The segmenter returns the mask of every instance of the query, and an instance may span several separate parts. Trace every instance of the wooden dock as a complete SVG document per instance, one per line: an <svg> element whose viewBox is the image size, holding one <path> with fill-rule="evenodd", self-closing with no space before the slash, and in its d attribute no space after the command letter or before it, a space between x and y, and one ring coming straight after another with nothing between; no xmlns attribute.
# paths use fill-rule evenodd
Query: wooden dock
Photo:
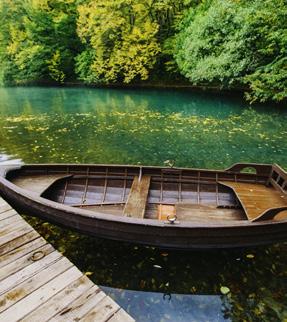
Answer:
<svg viewBox="0 0 287 322"><path fill-rule="evenodd" d="M17 321L36 322L53 321L71 321L130 322L135 321L127 313L66 258L56 250L44 239L14 210L0 197L0 321L10 322Z"/></svg>

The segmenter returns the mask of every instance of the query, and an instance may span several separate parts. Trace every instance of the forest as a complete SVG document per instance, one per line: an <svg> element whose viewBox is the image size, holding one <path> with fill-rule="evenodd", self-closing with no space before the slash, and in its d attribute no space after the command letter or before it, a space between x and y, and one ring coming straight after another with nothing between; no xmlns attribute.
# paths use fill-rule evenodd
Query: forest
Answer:
<svg viewBox="0 0 287 322"><path fill-rule="evenodd" d="M287 0L88 0L0 0L0 81L2 85L23 85L33 83L62 84L76 82L94 85L127 84L181 84L229 90L239 90L244 92L248 102L285 101L287 97Z"/></svg>

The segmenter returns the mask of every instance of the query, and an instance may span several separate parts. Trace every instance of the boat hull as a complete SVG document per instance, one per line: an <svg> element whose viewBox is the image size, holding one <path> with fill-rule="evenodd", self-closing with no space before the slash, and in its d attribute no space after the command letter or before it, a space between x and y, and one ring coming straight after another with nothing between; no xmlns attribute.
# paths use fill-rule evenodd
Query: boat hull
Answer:
<svg viewBox="0 0 287 322"><path fill-rule="evenodd" d="M287 232L287 222L266 222L250 223L247 221L240 224L229 225L219 223L215 225L209 224L192 224L188 223L172 224L161 222L154 224L154 221L148 220L132 220L128 218L123 218L119 219L112 216L99 216L88 211L83 212L68 206L63 206L53 202L42 200L43 198L27 194L25 190L16 187L5 179L1 178L0 185L1 194L4 199L19 212L25 214L35 216L53 223L59 225L87 234L97 237L155 246L164 248L187 249L203 249L230 248L263 245L286 240Z"/></svg>

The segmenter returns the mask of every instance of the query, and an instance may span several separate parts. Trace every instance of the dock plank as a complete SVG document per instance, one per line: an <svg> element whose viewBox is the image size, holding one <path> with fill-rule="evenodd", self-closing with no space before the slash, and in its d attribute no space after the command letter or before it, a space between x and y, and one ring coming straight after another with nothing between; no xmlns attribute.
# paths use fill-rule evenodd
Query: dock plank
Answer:
<svg viewBox="0 0 287 322"><path fill-rule="evenodd" d="M115 313L108 321L109 322L121 322L125 321L126 322L130 322L134 320L129 316L127 312L122 309L121 309Z"/></svg>
<svg viewBox="0 0 287 322"><path fill-rule="evenodd" d="M24 257L23 261L15 261L18 263L14 269L13 263L7 265L1 269L0 274L0 294L6 292L10 289L14 287L27 279L36 274L41 270L55 262L59 260L62 257L52 249L45 249L51 251L51 253L40 260L36 262L32 262L29 255ZM20 267L22 263L24 268ZM44 248L41 249L44 250Z"/></svg>
<svg viewBox="0 0 287 322"><path fill-rule="evenodd" d="M105 298L98 303L99 304L81 319L85 322L91 322L95 321L100 322L105 322L109 320L116 312L120 310L120 309L119 305L118 305L107 296Z"/></svg>
<svg viewBox="0 0 287 322"><path fill-rule="evenodd" d="M7 205L9 204L4 200L4 199L0 197L0 206Z"/></svg>
<svg viewBox="0 0 287 322"><path fill-rule="evenodd" d="M1 256L0 268L4 266L33 251L48 243L41 237L38 237L38 238L31 241L19 247L17 247L13 249L9 252L4 255Z"/></svg>
<svg viewBox="0 0 287 322"><path fill-rule="evenodd" d="M33 231L33 229L31 226L27 225L24 224L26 223L21 223L21 226L15 225L14 229L15 229L14 231L12 226L12 230L9 231L2 235L2 237L0 234L0 246L1 246L20 236L24 235L29 232Z"/></svg>
<svg viewBox="0 0 287 322"><path fill-rule="evenodd" d="M0 205L0 214L6 211L11 210L12 210L11 206L7 204L4 204Z"/></svg>
<svg viewBox="0 0 287 322"><path fill-rule="evenodd" d="M65 258L61 258L60 260L47 267L40 271L38 273L22 283L13 288L4 294L0 295L0 303L2 304L0 307L0 313L2 312L11 306L37 289L65 271L72 267L72 263Z"/></svg>
<svg viewBox="0 0 287 322"><path fill-rule="evenodd" d="M11 226L12 224L13 228L16 224L21 223L23 223L23 219L18 216L17 217L15 213L14 215L11 215L6 218L2 219L1 222L1 229L6 229L7 226Z"/></svg>
<svg viewBox="0 0 287 322"><path fill-rule="evenodd" d="M27 232L9 241L1 246L0 247L0 256L2 256L14 249L32 241L37 238L39 238L39 234L36 231L32 230L27 233Z"/></svg>
<svg viewBox="0 0 287 322"><path fill-rule="evenodd" d="M60 311L65 312L68 306L79 297L95 285L85 276L81 276L81 277L69 285L50 299L45 303L41 306L36 309L20 321L23 322L31 322L29 321L38 322L45 322L49 320L60 312Z"/></svg>
<svg viewBox="0 0 287 322"><path fill-rule="evenodd" d="M3 312L1 314L1 318L4 321L17 321L22 318L29 313L45 302L50 298L72 282L81 276L81 272L75 267L71 267L71 268L56 277L47 283L43 286L37 289L32 293L25 297Z"/></svg>
<svg viewBox="0 0 287 322"><path fill-rule="evenodd" d="M0 223L1 231L4 224L4 220L7 220L5 219L12 217L16 217L13 219L17 219L15 218L20 216L16 216L17 214L17 212L16 211L12 209L7 209L9 210L2 211L0 214Z"/></svg>
<svg viewBox="0 0 287 322"><path fill-rule="evenodd" d="M117 304L86 276L77 269L70 261L57 251L8 205L4 200L0 198L0 321L14 322L19 321L29 322L64 321L98 321L129 322L136 321Z"/></svg>
<svg viewBox="0 0 287 322"><path fill-rule="evenodd" d="M77 321L81 320L83 316L96 306L106 295L102 292L98 286L94 286L91 288L81 296L51 319L50 322L64 322Z"/></svg>

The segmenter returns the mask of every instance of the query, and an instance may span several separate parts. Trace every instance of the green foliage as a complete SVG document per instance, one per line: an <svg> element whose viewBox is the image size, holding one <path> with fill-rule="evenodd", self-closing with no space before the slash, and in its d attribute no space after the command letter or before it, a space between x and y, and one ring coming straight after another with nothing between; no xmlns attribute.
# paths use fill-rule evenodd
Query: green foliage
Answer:
<svg viewBox="0 0 287 322"><path fill-rule="evenodd" d="M63 1L65 0L28 0L20 2L14 2L7 0L3 0L1 8L1 20L5 21L5 26L0 28L1 46L1 74L2 82L7 83L18 83L30 81L49 80L53 80L63 83L64 79L73 77L74 73L74 56L79 49L80 43L76 35L76 4L75 0Z"/></svg>
<svg viewBox="0 0 287 322"><path fill-rule="evenodd" d="M286 99L287 77L286 59L287 55L287 32L286 28L287 14L287 3L283 0L256 0L252 2L241 0L236 1L228 0L216 0L212 1L206 1L203 5L191 10L181 25L174 51L175 58L182 73L194 84L203 83L219 84L224 87L242 86L247 84L251 91L246 95L251 102L257 100L264 101L272 99L276 101Z"/></svg>
<svg viewBox="0 0 287 322"><path fill-rule="evenodd" d="M23 0L1 0L0 8L0 82L16 84L34 81L54 81L60 83L76 79L93 84L128 83L148 80L154 82L175 82L185 77L194 85L215 86L219 88L237 88L246 90L246 97L250 102L283 101L287 96L287 4L285 0L255 0L251 2L247 0Z"/></svg>
<svg viewBox="0 0 287 322"><path fill-rule="evenodd" d="M61 70L61 56L59 50L57 50L50 60L46 61L48 62L49 75L50 73L51 78L61 83L63 83L65 77L65 73Z"/></svg>
<svg viewBox="0 0 287 322"><path fill-rule="evenodd" d="M175 18L175 14L184 8L182 1L166 0L158 0L154 1L148 0L112 0L106 1L90 0L79 6L78 33L83 43L88 44L88 49L77 57L77 71L81 78L88 82L103 82L107 83L111 82L120 81L127 83L137 79L144 80L148 79L151 71L161 56L163 42L169 36L173 29L172 25Z"/></svg>

